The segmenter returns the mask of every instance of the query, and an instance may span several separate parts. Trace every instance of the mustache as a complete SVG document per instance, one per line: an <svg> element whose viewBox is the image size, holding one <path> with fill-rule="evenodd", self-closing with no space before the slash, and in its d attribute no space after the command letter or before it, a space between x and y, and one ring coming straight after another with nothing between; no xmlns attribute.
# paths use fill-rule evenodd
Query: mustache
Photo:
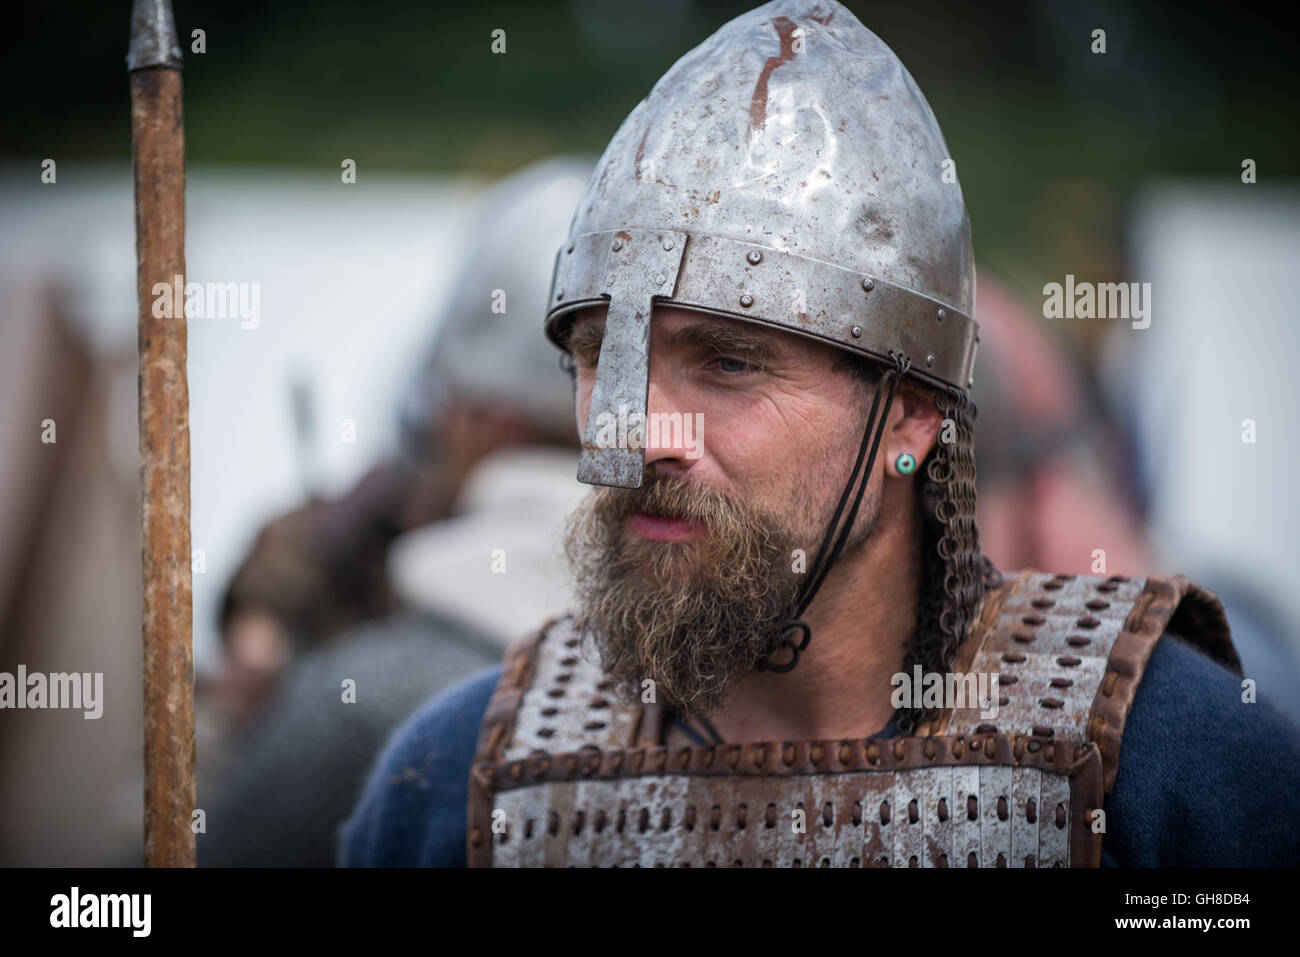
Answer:
<svg viewBox="0 0 1300 957"><path fill-rule="evenodd" d="M714 527L738 512L737 506L728 496L695 483L672 477L659 477L645 481L638 489L602 487L597 490L602 512L612 519L621 520L638 513L658 518L686 520Z"/></svg>

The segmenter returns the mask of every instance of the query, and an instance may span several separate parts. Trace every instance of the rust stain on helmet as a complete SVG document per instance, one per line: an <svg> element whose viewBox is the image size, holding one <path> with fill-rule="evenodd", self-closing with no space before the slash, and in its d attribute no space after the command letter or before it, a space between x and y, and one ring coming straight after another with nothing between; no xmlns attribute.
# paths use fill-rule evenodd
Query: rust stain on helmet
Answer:
<svg viewBox="0 0 1300 957"><path fill-rule="evenodd" d="M774 69L794 58L794 32L797 28L795 23L785 16L777 16L772 21L780 39L780 52L778 56L767 58L757 80L751 100L749 131L751 135L756 130L762 130L766 123L766 113L769 79Z"/></svg>
<svg viewBox="0 0 1300 957"><path fill-rule="evenodd" d="M669 185L657 176L652 177L648 179L642 175L642 169L647 138L651 129L647 127L640 140L636 151L635 158L634 170L633 174L635 179L639 181L654 182L663 185ZM603 179L604 174L602 174L602 183Z"/></svg>

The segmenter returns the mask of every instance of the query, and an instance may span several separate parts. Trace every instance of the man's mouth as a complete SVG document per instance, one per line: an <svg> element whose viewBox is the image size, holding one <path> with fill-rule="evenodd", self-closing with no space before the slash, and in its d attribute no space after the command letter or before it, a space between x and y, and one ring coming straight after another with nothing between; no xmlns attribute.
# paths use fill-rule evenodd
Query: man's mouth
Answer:
<svg viewBox="0 0 1300 957"><path fill-rule="evenodd" d="M660 541L681 541L706 529L704 523L687 519L648 515L637 511L628 517L628 523L634 532L645 539Z"/></svg>

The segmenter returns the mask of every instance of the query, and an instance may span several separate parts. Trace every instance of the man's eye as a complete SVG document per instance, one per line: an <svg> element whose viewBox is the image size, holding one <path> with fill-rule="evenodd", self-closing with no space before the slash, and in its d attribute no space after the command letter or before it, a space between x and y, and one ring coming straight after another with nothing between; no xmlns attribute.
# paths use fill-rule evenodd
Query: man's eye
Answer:
<svg viewBox="0 0 1300 957"><path fill-rule="evenodd" d="M755 371L756 367L745 360L731 356L717 356L709 365L715 365L720 371L733 376Z"/></svg>

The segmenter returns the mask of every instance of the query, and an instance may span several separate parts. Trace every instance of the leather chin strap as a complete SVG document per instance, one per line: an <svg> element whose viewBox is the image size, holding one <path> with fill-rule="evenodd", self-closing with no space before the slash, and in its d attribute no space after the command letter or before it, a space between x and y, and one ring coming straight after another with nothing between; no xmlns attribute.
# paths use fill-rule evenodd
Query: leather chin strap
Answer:
<svg viewBox="0 0 1300 957"><path fill-rule="evenodd" d="M855 520L873 468L880 442L899 380L910 368L910 359L890 351L894 366L885 372L875 395L853 470L840 498L815 561L801 592L794 619L785 625L775 645L758 665L758 670L785 673L795 669L801 654L810 645L811 629L802 617L840 554ZM842 526L839 521L856 484L857 492ZM778 664L773 661L784 647L792 652L788 661ZM882 392L886 395L878 423L876 418L881 402ZM801 638L796 644L794 634L801 633Z"/></svg>

